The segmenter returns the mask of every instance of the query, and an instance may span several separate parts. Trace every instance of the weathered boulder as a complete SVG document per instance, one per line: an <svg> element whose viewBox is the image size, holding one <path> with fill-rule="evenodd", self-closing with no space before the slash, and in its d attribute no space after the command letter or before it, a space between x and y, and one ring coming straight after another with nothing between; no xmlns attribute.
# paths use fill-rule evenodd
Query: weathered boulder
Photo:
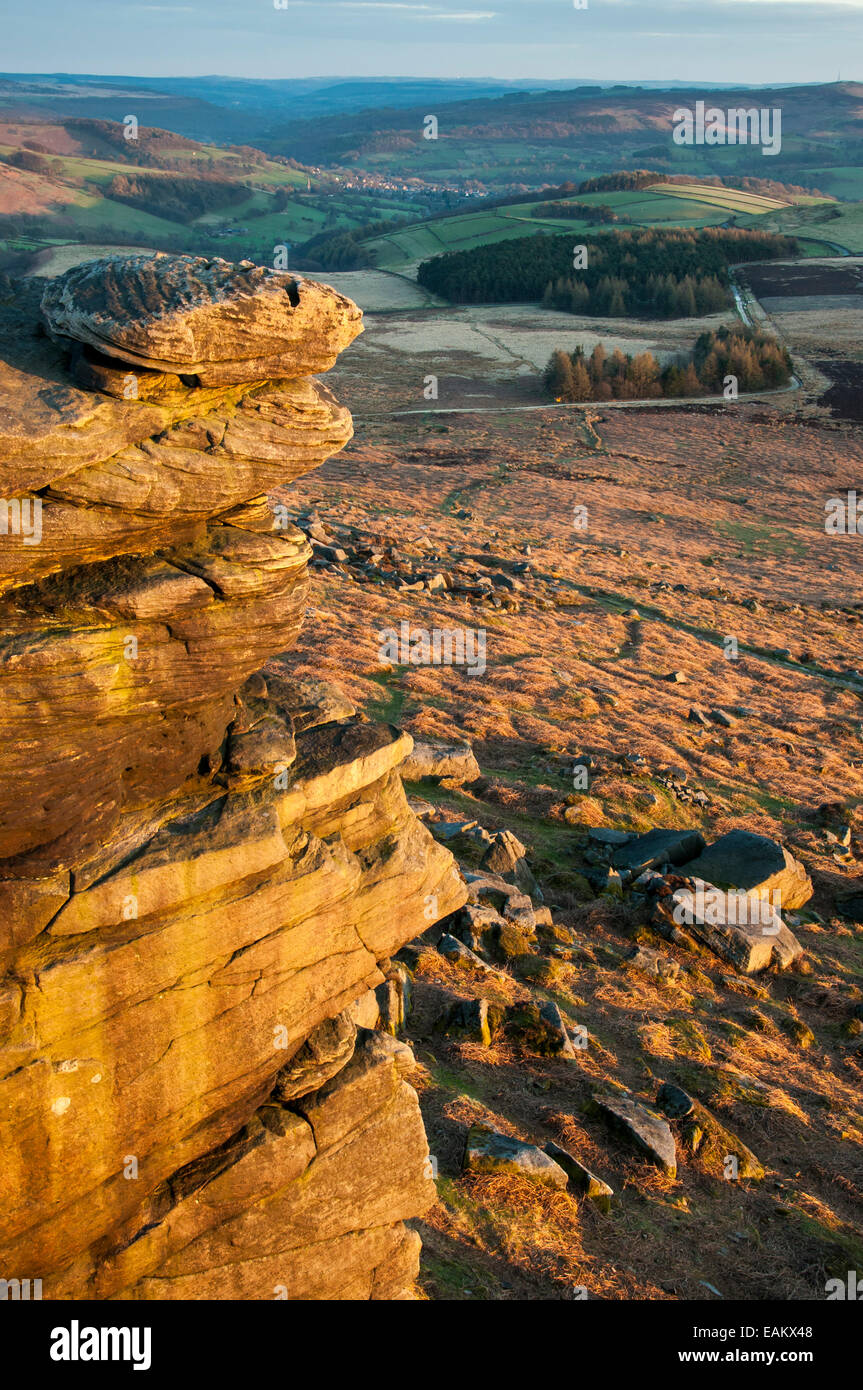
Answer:
<svg viewBox="0 0 863 1390"><path fill-rule="evenodd" d="M639 944L626 959L625 964L655 978L673 980L678 977L680 969L678 962L663 956L658 952L649 947Z"/></svg>
<svg viewBox="0 0 863 1390"><path fill-rule="evenodd" d="M653 1162L671 1177L676 1176L677 1164L675 1139L668 1124L658 1113L627 1094L614 1092L610 1094L594 1094L593 1101L599 1110L614 1129L620 1133Z"/></svg>
<svg viewBox="0 0 863 1390"><path fill-rule="evenodd" d="M490 1046L502 1022L503 1010L498 1006L491 1004L484 998L457 1001L452 1005L445 1021L444 1028L447 1033L466 1040L478 1042L485 1046Z"/></svg>
<svg viewBox="0 0 863 1390"><path fill-rule="evenodd" d="M0 470L10 496L37 489L44 535L37 546L18 533L0 536L0 687L6 734L0 754L0 1104L5 1126L0 1182L0 1268L42 1280L48 1298L409 1298L420 1244L404 1224L435 1199L417 1098L405 1080L410 1051L384 1032L356 1033L365 1022L397 1031L407 1009L409 977L390 957L434 919L456 913L468 895L453 859L409 810L398 769L413 743L397 729L369 723L328 683L292 676L284 661L306 611L310 544L265 494L321 462L350 438L351 419L322 386L293 377L328 366L360 328L360 312L331 290L248 266L162 256L91 262L47 289L44 308L56 343L23 330L0 304L0 348L14 352L16 368L0 369ZM80 336L73 367L87 390L71 385L60 345Z"/></svg>
<svg viewBox="0 0 863 1390"><path fill-rule="evenodd" d="M536 917L532 900L516 885L508 882L500 876L483 871L477 872L466 871L464 876L468 892L468 901L473 905L486 905L498 911L506 921L516 925L530 935L535 931Z"/></svg>
<svg viewBox="0 0 863 1390"><path fill-rule="evenodd" d="M200 386L229 384L279 377L300 377L327 370L361 330L361 312L331 287L247 262L236 264L216 258L131 254L82 263L48 284L41 307L51 333L90 345L108 357L148 369L196 378Z"/></svg>
<svg viewBox="0 0 863 1390"><path fill-rule="evenodd" d="M540 1148L496 1131L484 1125L476 1124L471 1127L467 1139L464 1162L465 1169L473 1173L523 1177L558 1190L566 1189L568 1175L557 1162Z"/></svg>
<svg viewBox="0 0 863 1390"><path fill-rule="evenodd" d="M784 922L780 914L768 899L738 891L728 892L695 878L691 886L681 886L671 893L657 898L654 909L656 924L675 941L682 930L699 938L714 952L745 975L774 966L785 970L803 955L803 947Z"/></svg>
<svg viewBox="0 0 863 1390"><path fill-rule="evenodd" d="M413 752L403 765L401 775L405 781L413 782L428 778L454 787L479 779L480 769L469 744L451 745L418 738L414 743Z"/></svg>
<svg viewBox="0 0 863 1390"><path fill-rule="evenodd" d="M665 864L680 865L694 858L706 848L706 842L700 832L692 830L674 830L657 828L638 836L616 850L613 856L613 863L616 868L628 870L634 878L648 869L660 867Z"/></svg>
<svg viewBox="0 0 863 1390"><path fill-rule="evenodd" d="M543 1055L558 1056L571 1059L576 1056L569 1033L558 1005L551 1000L540 1002L532 1001L510 1005L506 1012L507 1031L526 1047Z"/></svg>
<svg viewBox="0 0 863 1390"><path fill-rule="evenodd" d="M780 911L800 908L812 897L813 887L805 868L781 845L765 836L738 828L722 836L686 865L686 873L721 888L738 890L748 894L768 898Z"/></svg>
<svg viewBox="0 0 863 1390"><path fill-rule="evenodd" d="M603 1210L608 1211L614 1194L613 1188L595 1175L569 1152L551 1141L544 1146L544 1152L550 1157L564 1170L573 1186Z"/></svg>
<svg viewBox="0 0 863 1390"><path fill-rule="evenodd" d="M497 833L483 855L480 865L481 869L500 876L506 881L515 885L534 902L542 903L542 894L526 859L526 848L511 831L504 830Z"/></svg>
<svg viewBox="0 0 863 1390"><path fill-rule="evenodd" d="M765 1177L765 1169L754 1153L734 1134L729 1130L702 1104L673 1083L663 1083L657 1095L657 1103L667 1116L676 1121L685 1146L699 1160L699 1165L714 1175L730 1179L746 1179L759 1180Z"/></svg>

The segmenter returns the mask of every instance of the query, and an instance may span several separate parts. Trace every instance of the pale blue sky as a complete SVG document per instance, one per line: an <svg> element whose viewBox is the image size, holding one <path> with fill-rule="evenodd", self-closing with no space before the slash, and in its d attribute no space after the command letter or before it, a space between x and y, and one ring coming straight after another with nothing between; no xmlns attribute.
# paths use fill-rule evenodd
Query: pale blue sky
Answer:
<svg viewBox="0 0 863 1390"><path fill-rule="evenodd" d="M288 0L287 8L277 9L273 0L74 0L33 0L28 4L5 8L0 66L5 71L188 76L214 74L270 78L319 75L536 78L764 82L804 82L863 78L863 0L588 0L584 10L570 0Z"/></svg>

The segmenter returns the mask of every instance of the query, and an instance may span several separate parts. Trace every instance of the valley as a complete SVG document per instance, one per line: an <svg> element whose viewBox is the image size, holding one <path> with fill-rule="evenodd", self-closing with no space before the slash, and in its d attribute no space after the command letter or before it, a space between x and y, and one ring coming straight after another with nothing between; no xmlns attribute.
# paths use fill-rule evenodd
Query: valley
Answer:
<svg viewBox="0 0 863 1390"><path fill-rule="evenodd" d="M0 795L0 1078L15 1148L3 1180L2 1266L45 1281L46 1300L589 1302L720 1323L770 1304L813 1305L863 1265L863 175L863 85L852 81L731 83L321 77L288 78L0 75L0 607L0 680L10 715ZM781 110L782 150L674 143L673 111L699 102ZM452 18L437 7L337 5L339 25L410 23L429 33ZM39 507L39 541L19 536L22 499ZM469 11L462 32L499 16Z"/></svg>

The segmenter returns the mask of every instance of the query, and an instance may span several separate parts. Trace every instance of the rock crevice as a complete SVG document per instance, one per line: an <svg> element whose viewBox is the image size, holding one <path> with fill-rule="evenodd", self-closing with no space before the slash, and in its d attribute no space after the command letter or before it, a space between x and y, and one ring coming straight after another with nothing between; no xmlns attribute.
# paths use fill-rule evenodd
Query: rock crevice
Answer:
<svg viewBox="0 0 863 1390"><path fill-rule="evenodd" d="M293 644L305 613L311 548L266 493L321 463L351 437L350 417L308 373L328 368L361 328L359 310L331 290L255 268L186 257L126 257L86 264L48 286L42 309L53 343L25 350L27 370L0 363L0 472L7 495L40 502L41 540L0 535L0 686L8 733L0 751L0 1102L8 1136L0 1185L0 1275L42 1279L44 1298L409 1298L418 1263L418 1237L403 1224L435 1199L407 1048L385 1033L356 1029L355 1009L386 978L380 965L432 920L457 910L466 894L452 858L410 811L398 771L413 742L396 728L368 724L331 685L261 671Z"/></svg>

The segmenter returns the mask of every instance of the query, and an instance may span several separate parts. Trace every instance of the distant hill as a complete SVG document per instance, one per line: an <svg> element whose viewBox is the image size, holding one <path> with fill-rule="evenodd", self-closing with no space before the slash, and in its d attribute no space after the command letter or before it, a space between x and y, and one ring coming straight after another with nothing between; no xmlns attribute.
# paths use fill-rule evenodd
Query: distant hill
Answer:
<svg viewBox="0 0 863 1390"><path fill-rule="evenodd" d="M73 115L120 122L131 110L145 123L160 126L201 141L252 143L269 136L278 123L360 111L409 108L422 105L427 112L452 103L496 98L502 95L579 88L593 92L614 87L614 83L597 84L589 79L574 81L467 79L314 77L254 80L220 76L153 78L118 75L0 73L0 112L55 119ZM644 90L662 85L669 89L685 84L646 82Z"/></svg>
<svg viewBox="0 0 863 1390"><path fill-rule="evenodd" d="M863 165L863 86L851 82L786 88L663 88L576 88L563 91L523 92L452 102L438 116L438 139L425 139L423 126L430 107L391 108L287 122L265 141L266 148L315 164L339 164L430 179L479 180L488 188L579 180L610 169L648 168L671 174L755 176L831 190L821 171ZM678 146L672 141L673 112L704 99L720 108L777 107L782 111L782 148L778 156L766 158L758 148L743 146Z"/></svg>

